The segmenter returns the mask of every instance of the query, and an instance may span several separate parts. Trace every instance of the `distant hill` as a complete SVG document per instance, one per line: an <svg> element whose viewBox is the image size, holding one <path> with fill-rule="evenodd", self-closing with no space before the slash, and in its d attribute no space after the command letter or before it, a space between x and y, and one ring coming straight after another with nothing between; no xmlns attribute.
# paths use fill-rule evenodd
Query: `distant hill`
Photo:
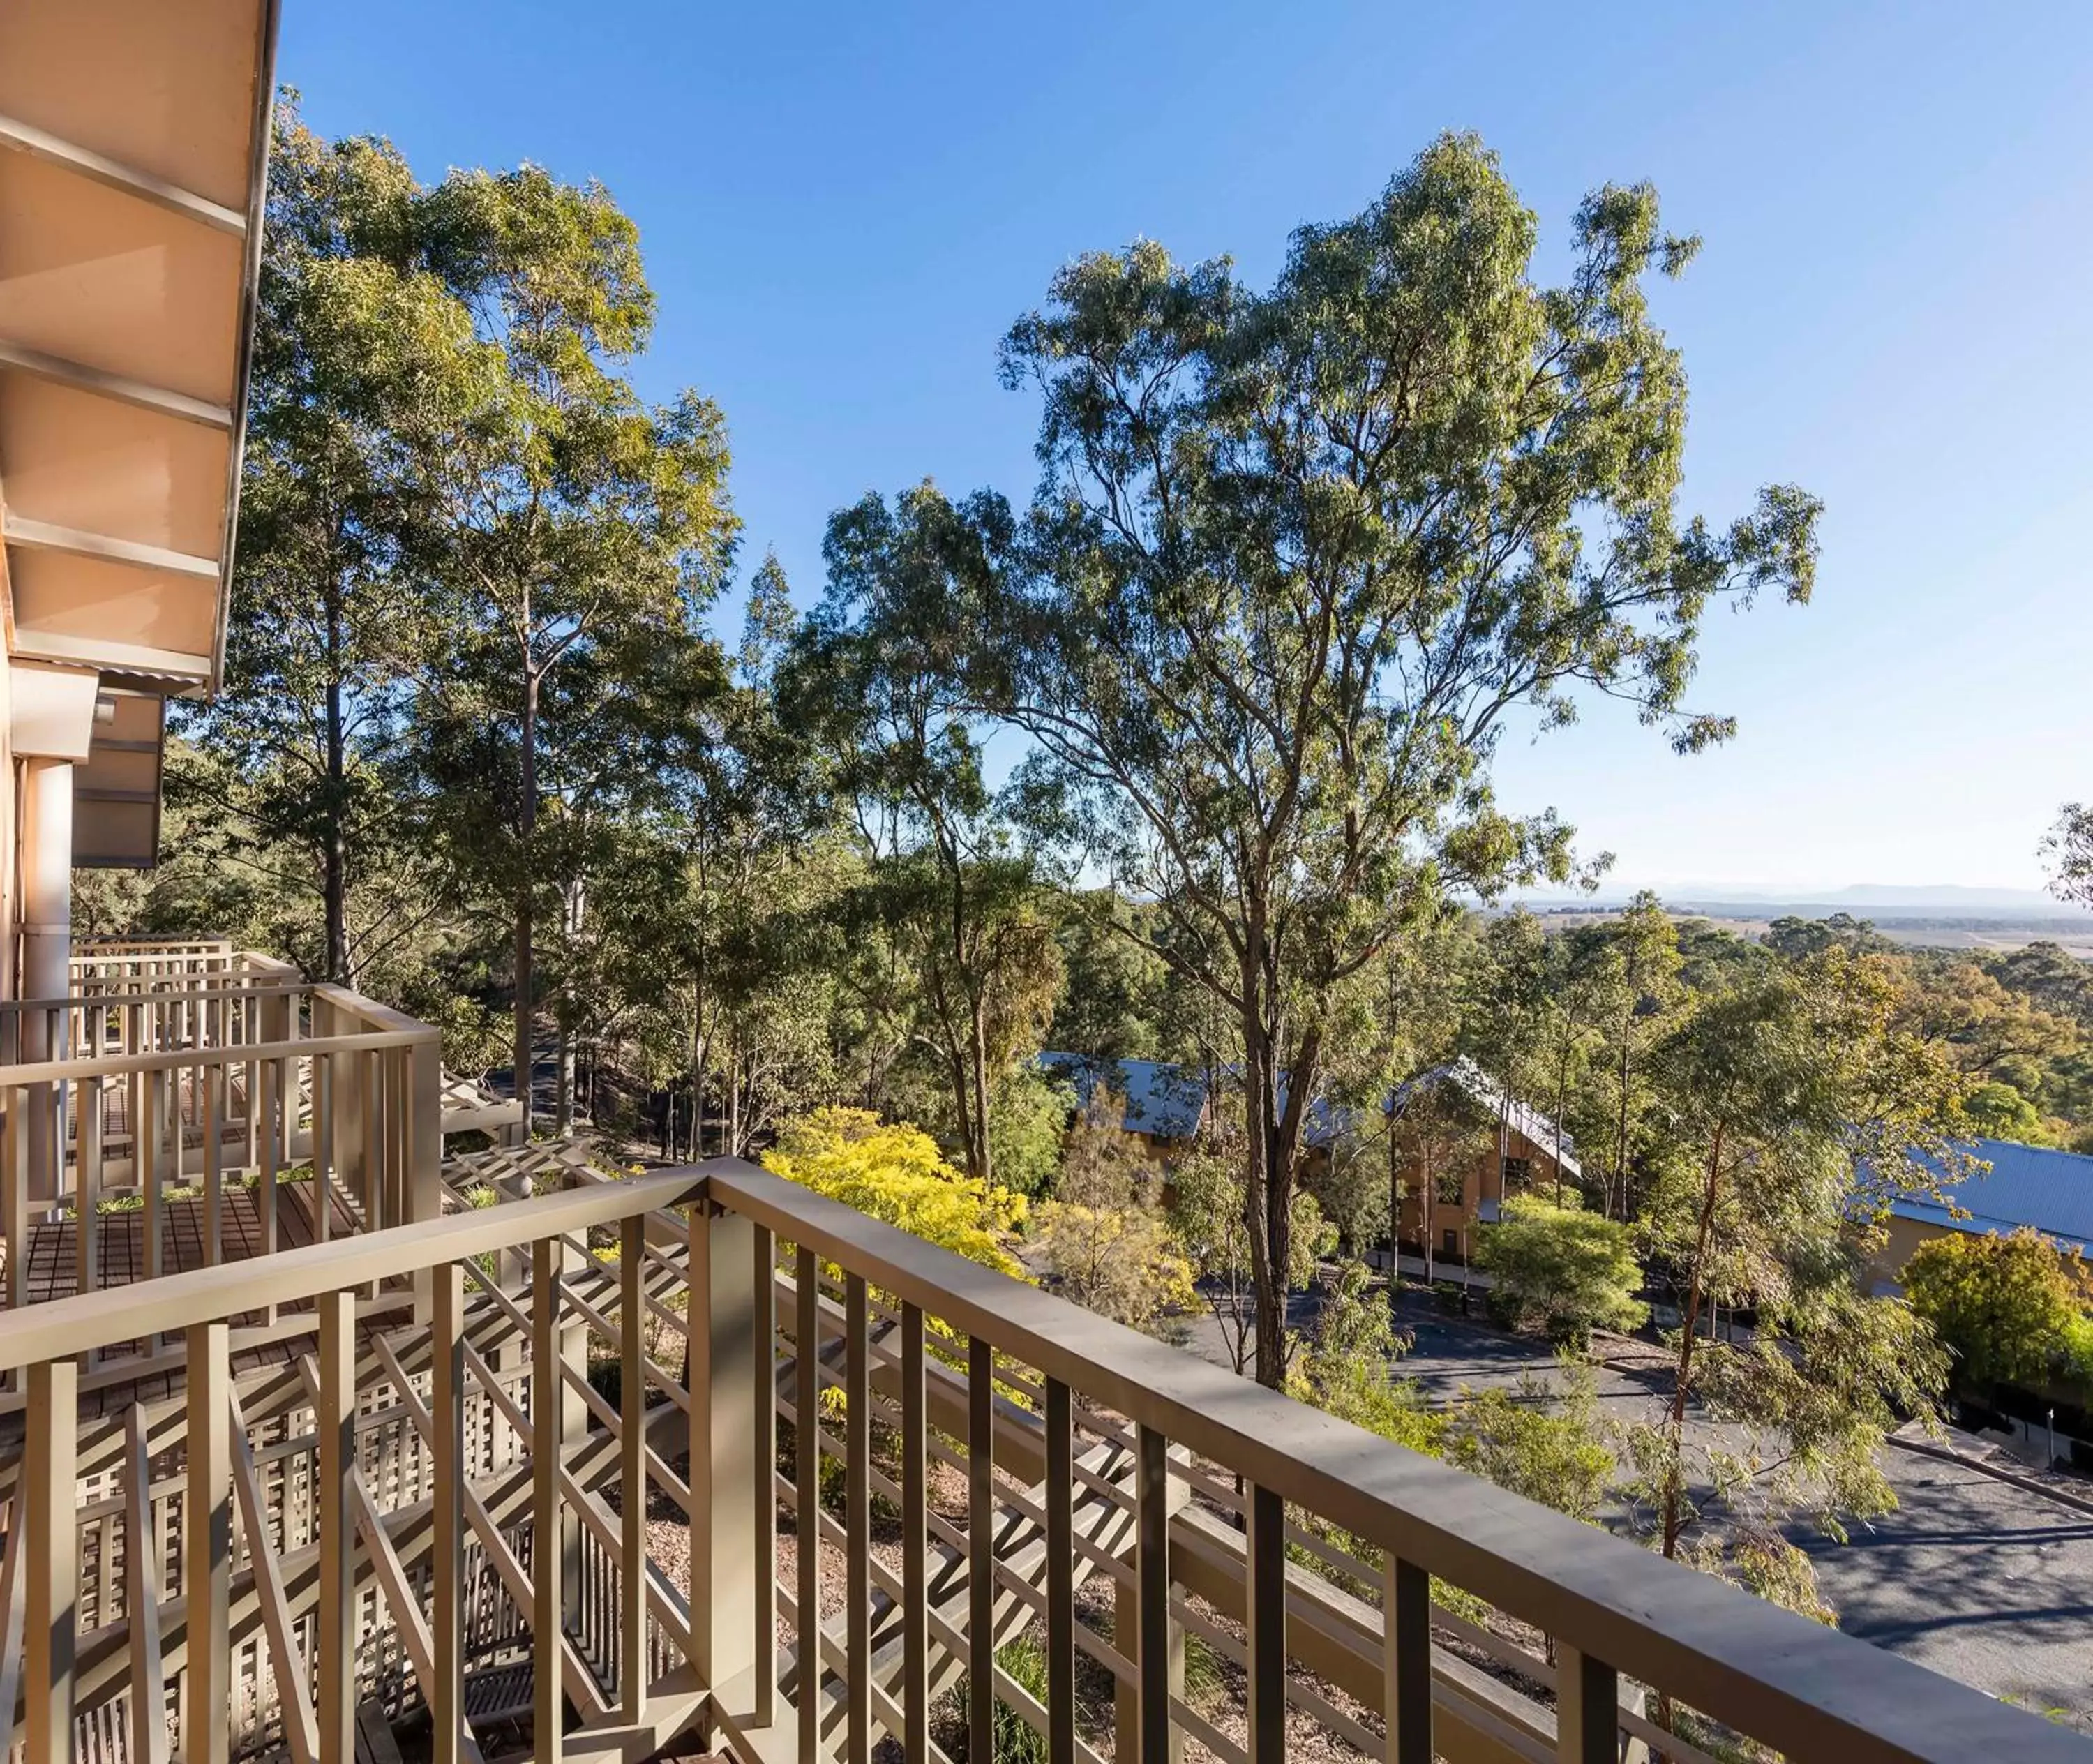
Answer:
<svg viewBox="0 0 2093 1764"><path fill-rule="evenodd" d="M2053 920L2071 925L2093 926L2093 914L2038 890L1949 885L1858 884L1824 891L1785 891L1717 883L1683 885L1656 890L1667 907L1722 917L1768 918L1786 915L1820 918L1840 912L1878 920L2004 921L2017 923ZM1538 891L1525 898L1529 905L1541 908L1588 907L1601 910L1625 904L1630 891L1606 886L1594 896L1582 896L1561 891Z"/></svg>

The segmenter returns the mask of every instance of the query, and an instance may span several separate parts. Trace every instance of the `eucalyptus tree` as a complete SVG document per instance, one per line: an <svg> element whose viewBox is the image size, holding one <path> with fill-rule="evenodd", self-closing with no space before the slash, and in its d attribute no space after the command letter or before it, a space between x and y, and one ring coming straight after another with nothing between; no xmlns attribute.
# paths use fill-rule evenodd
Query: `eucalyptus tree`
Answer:
<svg viewBox="0 0 2093 1764"><path fill-rule="evenodd" d="M223 860L292 906L286 947L319 977L361 984L427 925L431 886L395 773L406 680L424 634L426 598L410 556L433 511L419 469L423 451L445 423L476 399L484 362L475 351L469 314L422 265L413 174L390 143L374 139L321 140L286 102L275 113L258 300L236 555L222 691L206 705L176 708L176 728L194 743L170 782L176 792L240 826Z"/></svg>
<svg viewBox="0 0 2093 1764"><path fill-rule="evenodd" d="M1875 1461L1884 1432L1909 1415L1930 1413L1941 1388L1945 1362L1930 1333L1901 1301L1866 1297L1857 1274L1865 1242L1900 1194L1932 1193L1965 1168L1963 1080L1939 1048L1900 1023L1898 978L1889 960L1834 947L1762 969L1696 998L1650 1055L1664 1122L1640 1224L1645 1255L1670 1277L1680 1300L1670 1388L1653 1418L1631 1429L1627 1441L1657 1545L1666 1557L1687 1556L1809 1609L1817 1608L1805 1560L1780 1538L1780 1523L1800 1508L1837 1537L1846 1519L1887 1510L1896 1503ZM1723 1306L1753 1307L1756 1325L1744 1344L1718 1337L1713 1316ZM1750 1437L1744 1450L1688 1427L1694 1404ZM1711 1510L1728 1521L1718 1532L1700 1533Z"/></svg>
<svg viewBox="0 0 2093 1764"><path fill-rule="evenodd" d="M647 346L655 314L634 224L600 185L570 185L528 164L510 172L455 171L414 199L430 267L471 316L474 337L492 366L476 400L449 423L424 466L437 510L422 558L447 618L439 650L425 672L422 719L435 733L456 848L474 858L478 884L510 908L515 1055L520 1086L532 1068L539 921L553 901L570 921L577 910L582 808L594 791L637 804L660 782L653 762L689 720L693 683L720 679L717 654L700 621L729 567L737 526L726 493L727 441L717 406L687 389L662 406L645 403L620 371Z"/></svg>
<svg viewBox="0 0 2093 1764"><path fill-rule="evenodd" d="M994 578L994 512L986 498L957 509L927 483L889 502L876 494L832 517L825 543L827 590L803 632L786 690L796 714L819 730L832 760L832 787L860 831L869 871L857 908L906 960L909 1032L940 1068L968 1175L982 1181L993 1178L992 1101L998 1082L1046 1027L1060 984L1061 956L1033 857L985 772L982 709L971 700L965 648L979 638L978 608Z"/></svg>
<svg viewBox="0 0 2093 1764"><path fill-rule="evenodd" d="M1630 1218L1636 1211L1632 1179L1637 1135L1649 1104L1649 1086L1642 1072L1645 1055L1670 1029L1681 996L1681 960L1677 929L1653 892L1642 890L1606 928L1614 982L1607 990L1610 1008L1606 1025L1607 1064L1614 1089L1610 1116L1610 1168L1606 1185L1606 1214L1613 1217L1617 1198L1621 1218Z"/></svg>
<svg viewBox="0 0 2093 1764"><path fill-rule="evenodd" d="M1544 287L1533 273L1536 223L1480 141L1450 135L1431 145L1358 216L1300 230L1269 293L1247 288L1225 260L1184 267L1152 241L1077 259L1055 277L1047 307L1018 322L1003 349L1005 381L1042 395L1042 483L976 658L977 691L1036 743L1038 769L1070 787L1090 812L1087 833L1124 886L1202 935L1165 943L1181 980L1220 999L1238 1018L1262 1380L1278 1380L1290 1210L1303 1124L1324 1060L1323 1002L1456 884L1488 892L1513 876L1566 873L1568 830L1550 814L1514 817L1495 804L1489 764L1506 728L1559 727L1585 699L1619 699L1688 752L1725 739L1732 722L1687 705L1701 619L1712 605L1770 592L1802 601L1813 584L1818 503L1796 488L1772 487L1726 529L1677 513L1688 397L1683 364L1649 314L1646 280L1684 269L1696 242L1664 232L1649 186L1602 188L1579 209L1567 280Z"/></svg>

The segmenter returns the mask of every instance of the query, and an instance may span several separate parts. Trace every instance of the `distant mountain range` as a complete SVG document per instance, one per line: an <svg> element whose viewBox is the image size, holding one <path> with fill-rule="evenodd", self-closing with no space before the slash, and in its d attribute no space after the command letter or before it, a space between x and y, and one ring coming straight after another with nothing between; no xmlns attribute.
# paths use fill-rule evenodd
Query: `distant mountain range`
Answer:
<svg viewBox="0 0 2093 1764"><path fill-rule="evenodd" d="M2048 919L2085 922L2093 919L2082 908L2065 904L2040 890L1952 885L1857 884L1826 891L1718 884L1679 884L1656 890L1666 905L1731 916L1770 917L1787 913L1818 917L1844 911L1858 917L1887 918L1926 917ZM1523 898L1532 906L1606 906L1623 904L1632 891L1609 886L1590 897L1561 891L1537 891Z"/></svg>

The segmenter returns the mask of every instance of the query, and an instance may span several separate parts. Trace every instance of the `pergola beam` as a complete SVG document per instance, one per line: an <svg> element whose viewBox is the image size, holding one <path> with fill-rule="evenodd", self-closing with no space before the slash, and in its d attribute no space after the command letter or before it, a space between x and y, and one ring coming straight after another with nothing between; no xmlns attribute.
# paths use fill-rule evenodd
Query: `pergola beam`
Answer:
<svg viewBox="0 0 2093 1764"><path fill-rule="evenodd" d="M234 427L233 413L227 406L89 366L0 338L0 368L9 368L59 384L228 433Z"/></svg>
<svg viewBox="0 0 2093 1764"><path fill-rule="evenodd" d="M0 148L20 151L222 232L243 238L249 229L246 217L240 212L168 181L65 140L20 119L0 114Z"/></svg>

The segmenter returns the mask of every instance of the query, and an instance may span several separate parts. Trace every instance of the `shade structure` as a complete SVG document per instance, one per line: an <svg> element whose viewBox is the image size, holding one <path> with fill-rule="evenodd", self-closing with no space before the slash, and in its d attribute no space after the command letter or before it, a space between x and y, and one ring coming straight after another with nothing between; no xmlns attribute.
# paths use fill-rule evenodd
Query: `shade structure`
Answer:
<svg viewBox="0 0 2093 1764"><path fill-rule="evenodd" d="M276 11L271 0L8 0L0 9L0 527L4 532L11 656L93 670L109 684L164 693L209 691L220 674L266 155Z"/></svg>

